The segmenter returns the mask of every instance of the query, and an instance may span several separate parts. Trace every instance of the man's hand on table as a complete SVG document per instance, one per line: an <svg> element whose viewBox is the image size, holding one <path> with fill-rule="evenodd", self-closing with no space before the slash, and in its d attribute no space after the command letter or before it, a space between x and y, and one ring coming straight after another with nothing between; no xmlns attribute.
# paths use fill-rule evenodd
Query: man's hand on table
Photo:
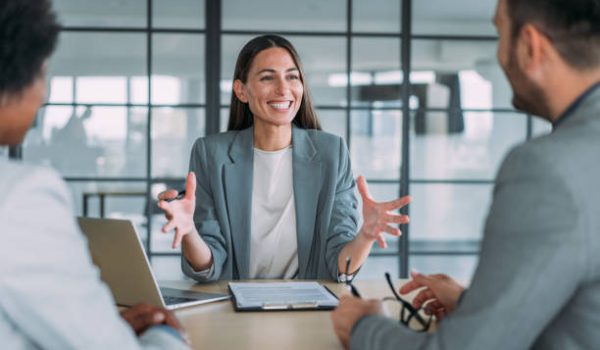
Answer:
<svg viewBox="0 0 600 350"><path fill-rule="evenodd" d="M330 314L333 322L335 332L338 337L345 348L348 350L351 333L354 326L362 317L369 315L384 315L383 306L379 300L365 300L346 295L341 297L338 307Z"/></svg>

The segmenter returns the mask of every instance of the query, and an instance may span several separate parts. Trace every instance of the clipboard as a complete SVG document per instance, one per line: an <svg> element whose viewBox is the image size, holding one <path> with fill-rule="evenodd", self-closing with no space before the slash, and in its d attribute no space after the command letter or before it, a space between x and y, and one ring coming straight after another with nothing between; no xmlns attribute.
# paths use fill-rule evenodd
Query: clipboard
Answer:
<svg viewBox="0 0 600 350"><path fill-rule="evenodd" d="M229 282L228 287L232 297L232 302L236 311L280 311L323 310L331 310L336 308L339 302L338 298L333 292L323 285L317 282L310 282Z"/></svg>

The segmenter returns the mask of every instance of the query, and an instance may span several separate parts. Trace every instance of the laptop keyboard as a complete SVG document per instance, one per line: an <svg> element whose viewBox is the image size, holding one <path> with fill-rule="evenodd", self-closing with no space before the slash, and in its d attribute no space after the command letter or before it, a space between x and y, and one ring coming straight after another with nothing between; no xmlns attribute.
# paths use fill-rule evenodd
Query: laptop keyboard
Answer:
<svg viewBox="0 0 600 350"><path fill-rule="evenodd" d="M169 296L163 296L163 299L166 305L172 305L190 302L196 301L196 299L187 298L183 297Z"/></svg>

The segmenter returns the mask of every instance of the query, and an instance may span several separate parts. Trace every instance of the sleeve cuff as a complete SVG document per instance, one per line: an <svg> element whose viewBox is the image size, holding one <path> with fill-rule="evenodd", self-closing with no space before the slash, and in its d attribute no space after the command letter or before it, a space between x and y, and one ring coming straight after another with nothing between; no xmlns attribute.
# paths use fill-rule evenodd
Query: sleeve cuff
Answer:
<svg viewBox="0 0 600 350"><path fill-rule="evenodd" d="M202 279L207 279L211 276L213 275L215 267L214 264L214 260L213 262L210 267L210 268L199 271L194 270L193 268L184 256L182 256L182 263L183 269L186 275L193 278Z"/></svg>
<svg viewBox="0 0 600 350"><path fill-rule="evenodd" d="M342 273L340 274L339 272L337 275L337 282L340 283L344 283L353 281L354 277L355 278L362 267L362 266L350 274Z"/></svg>
<svg viewBox="0 0 600 350"><path fill-rule="evenodd" d="M138 338L142 349L143 348L178 350L189 350L190 348L181 334L176 329L164 324L156 325L148 329Z"/></svg>
<svg viewBox="0 0 600 350"><path fill-rule="evenodd" d="M185 342L185 340L182 336L177 330L170 326L165 324L159 324L149 328L166 333L167 333L174 337L183 342Z"/></svg>

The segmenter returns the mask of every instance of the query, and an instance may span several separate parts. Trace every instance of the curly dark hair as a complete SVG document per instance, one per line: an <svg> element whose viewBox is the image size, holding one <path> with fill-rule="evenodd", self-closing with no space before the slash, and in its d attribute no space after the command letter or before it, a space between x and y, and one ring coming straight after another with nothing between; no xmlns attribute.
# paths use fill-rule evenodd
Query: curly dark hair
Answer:
<svg viewBox="0 0 600 350"><path fill-rule="evenodd" d="M56 45L60 26L53 11L49 0L0 0L0 96L19 94L34 82L41 73L44 62L51 55Z"/></svg>

